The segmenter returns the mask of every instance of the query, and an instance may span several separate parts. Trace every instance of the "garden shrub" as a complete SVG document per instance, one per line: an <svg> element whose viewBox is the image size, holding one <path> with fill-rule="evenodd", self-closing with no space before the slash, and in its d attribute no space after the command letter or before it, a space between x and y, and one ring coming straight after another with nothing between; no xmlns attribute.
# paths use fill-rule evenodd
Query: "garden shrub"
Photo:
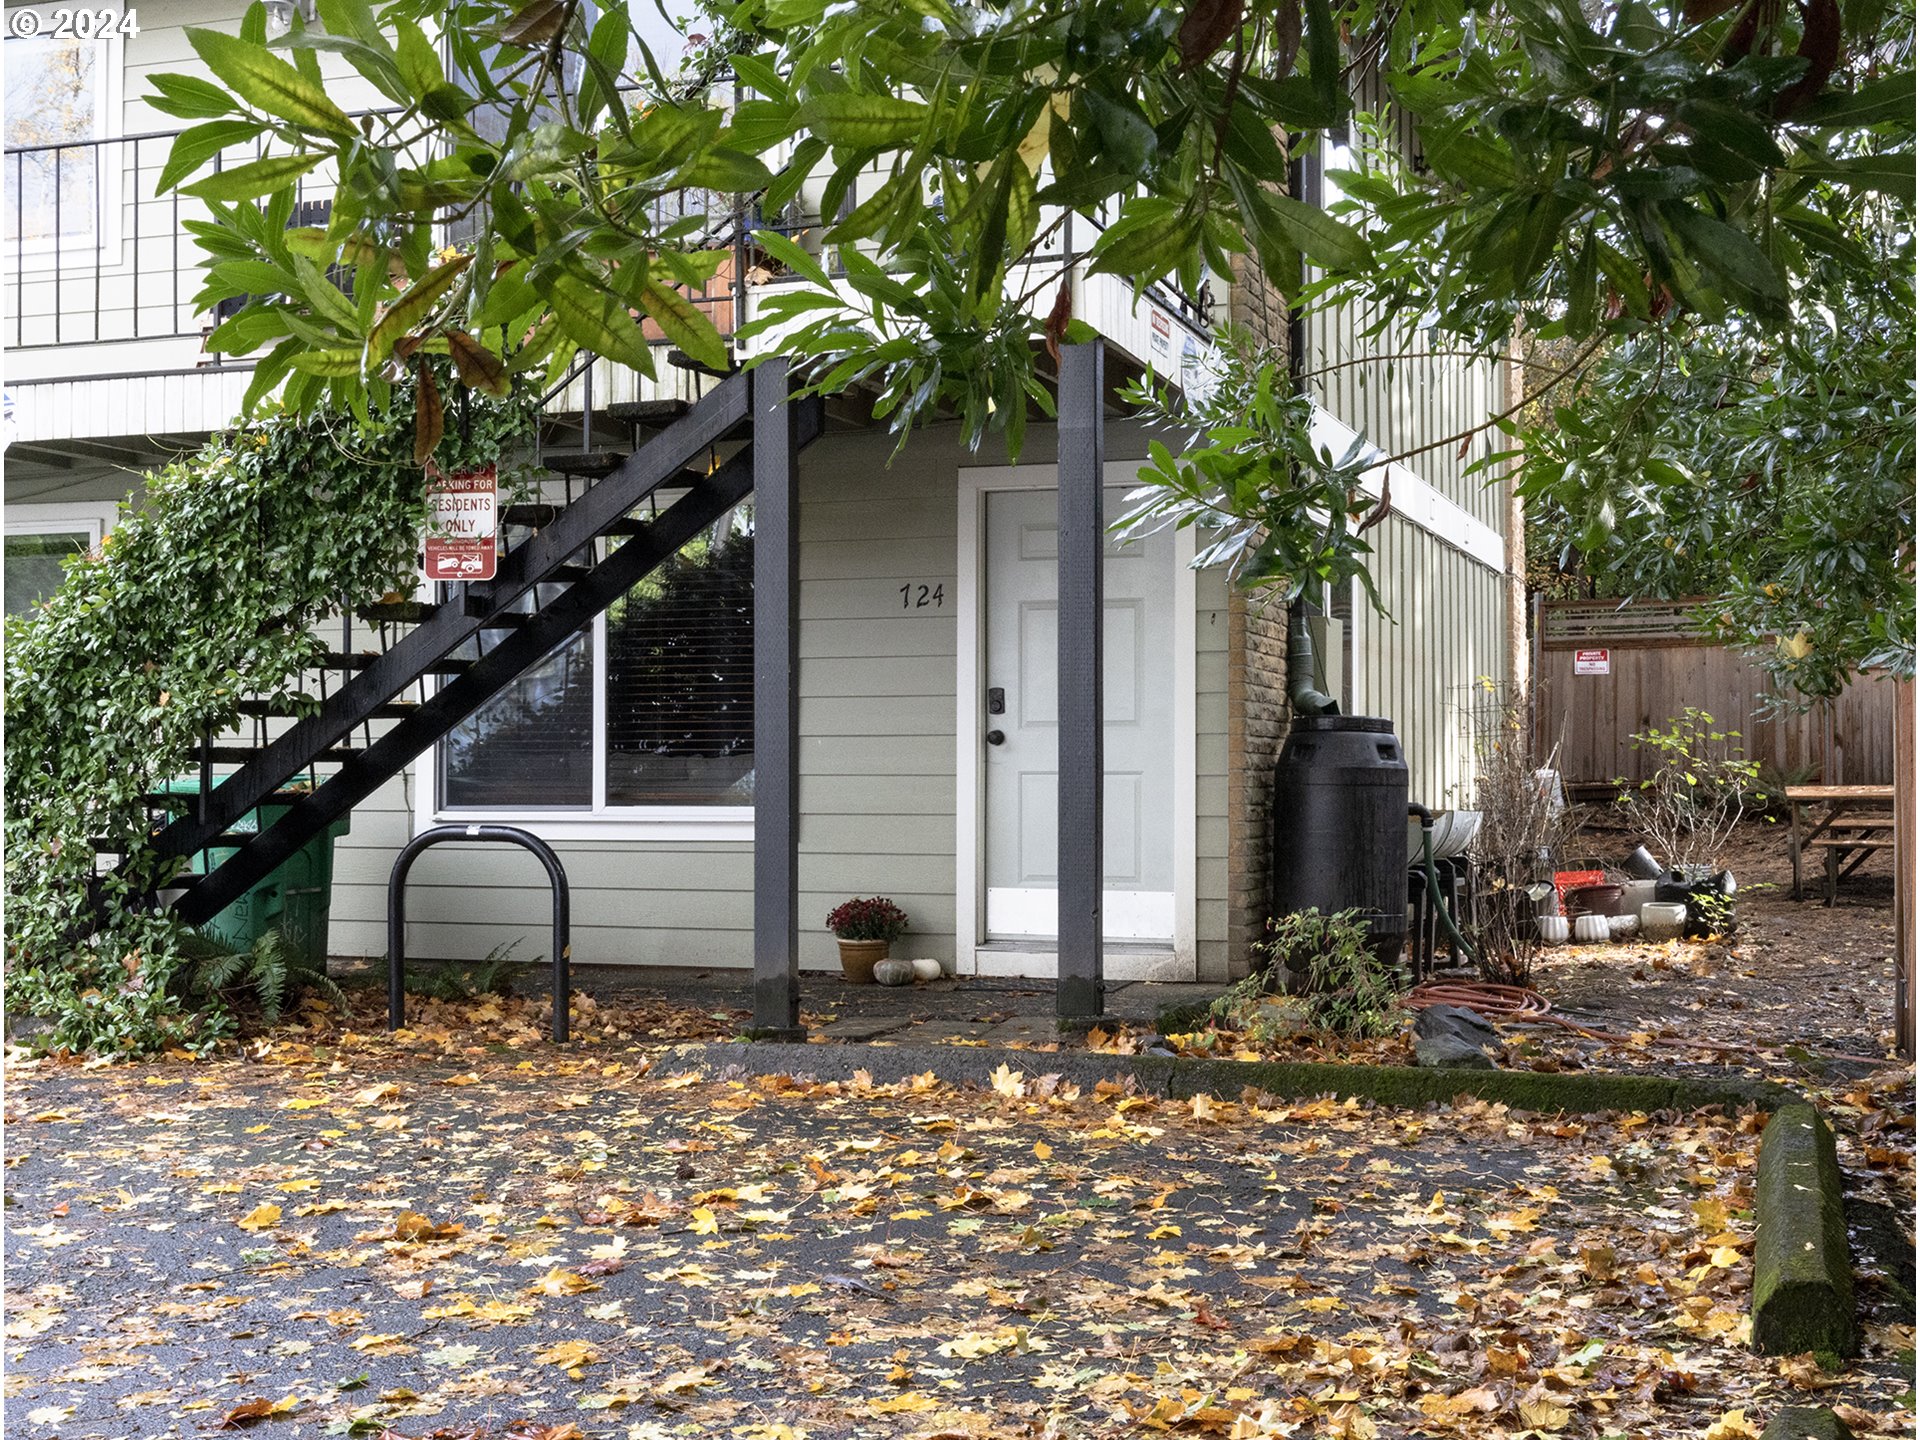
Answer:
<svg viewBox="0 0 1920 1440"><path fill-rule="evenodd" d="M1398 967L1376 954L1365 915L1355 909L1326 914L1310 909L1271 920L1267 939L1254 947L1257 958L1255 972L1215 1003L1215 1018L1227 1023L1260 1019L1260 998L1284 986L1295 991L1294 1010L1312 1031L1366 1039L1393 1033L1401 1023L1397 999L1404 979Z"/></svg>
<svg viewBox="0 0 1920 1440"><path fill-rule="evenodd" d="M144 496L94 552L72 558L61 587L31 612L5 621L6 1004L50 1022L39 1043L72 1051L134 1053L173 1046L202 1047L228 1028L221 996L193 997L181 924L149 897L183 865L152 852L144 797L172 777L192 772L197 741L235 728L244 695L319 704L299 691L299 680L327 647L314 628L328 616L415 587L427 507L422 467L414 460L414 405L404 385L387 408L359 419L325 411L297 421L277 414L214 436L201 450L147 476ZM530 430L531 410L525 401L471 404L464 425L449 428L436 459L446 469L493 461ZM94 839L127 852L117 872L96 874Z"/></svg>

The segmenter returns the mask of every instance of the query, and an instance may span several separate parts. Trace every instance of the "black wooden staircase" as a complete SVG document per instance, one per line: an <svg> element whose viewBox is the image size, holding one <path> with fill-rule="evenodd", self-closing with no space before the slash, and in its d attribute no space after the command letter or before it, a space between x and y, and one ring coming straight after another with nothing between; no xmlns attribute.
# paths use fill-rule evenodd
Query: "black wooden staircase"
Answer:
<svg viewBox="0 0 1920 1440"><path fill-rule="evenodd" d="M651 437L630 452L600 449L590 397L582 425L582 451L546 453L545 467L567 477L568 503L509 507L505 521L533 529L530 537L502 554L493 581L447 586L440 604L396 600L360 611L397 640L379 651L353 653L347 645L322 661L345 678L313 707L259 699L242 702L242 712L260 728L260 745L210 736L201 756L201 796L184 814L175 809L153 841L161 857L174 860L217 848L222 858L202 875L182 875L163 891L182 920L199 925L217 914L414 760L536 662L751 494L755 487L754 429L780 421L780 434L761 448L785 458L817 437L824 421L818 400L787 402L785 365L727 375L697 402L653 401L606 407L605 417ZM243 816L302 776L313 780L272 824L254 833L233 830ZM264 725L276 717L292 721L269 741ZM216 781L213 765L239 765ZM376 735L371 721L393 722ZM421 699L403 699L417 685Z"/></svg>

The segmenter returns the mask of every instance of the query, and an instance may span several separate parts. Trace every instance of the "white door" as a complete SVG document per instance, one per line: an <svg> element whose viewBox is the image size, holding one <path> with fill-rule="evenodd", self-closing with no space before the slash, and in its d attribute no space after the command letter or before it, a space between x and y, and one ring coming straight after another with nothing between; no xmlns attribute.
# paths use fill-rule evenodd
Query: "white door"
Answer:
<svg viewBox="0 0 1920 1440"><path fill-rule="evenodd" d="M986 650L978 721L986 736L986 927L988 940L1057 937L1057 494L1052 491L989 491L986 497ZM1104 570L1105 717L1104 932L1108 939L1172 940L1175 925L1174 808L1175 557L1171 531L1123 544L1109 537ZM1125 491L1106 490L1106 519L1118 518Z"/></svg>

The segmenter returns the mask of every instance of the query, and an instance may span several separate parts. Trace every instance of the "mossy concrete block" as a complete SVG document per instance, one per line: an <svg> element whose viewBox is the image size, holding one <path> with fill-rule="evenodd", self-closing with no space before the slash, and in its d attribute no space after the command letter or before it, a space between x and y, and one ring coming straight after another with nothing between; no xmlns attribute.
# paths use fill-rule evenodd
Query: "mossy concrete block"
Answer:
<svg viewBox="0 0 1920 1440"><path fill-rule="evenodd" d="M1186 1099L1199 1092L1231 1099L1248 1086L1280 1097L1308 1097L1326 1094L1405 1106L1447 1103L1463 1095L1504 1104L1524 1111L1591 1113L1698 1109L1716 1106L1737 1109L1749 1104L1770 1111L1796 1097L1783 1087L1762 1081L1681 1079L1659 1076L1450 1070L1330 1063L1249 1062L1222 1060L1182 1060L1171 1073L1171 1095Z"/></svg>
<svg viewBox="0 0 1920 1440"><path fill-rule="evenodd" d="M1441 1070L1355 1064L1263 1062L1109 1054L1068 1049L1052 1052L908 1043L878 1045L758 1044L686 1044L672 1049L678 1061L724 1073L779 1074L843 1080L863 1070L879 1085L927 1072L951 1083L986 1084L1001 1065L1031 1077L1049 1073L1088 1089L1102 1080L1130 1078L1141 1093L1178 1099L1202 1095L1236 1101L1248 1087L1277 1097L1306 1099L1326 1095L1408 1107L1450 1103L1463 1095L1503 1103L1517 1110L1547 1113L1592 1113L1756 1107L1770 1111L1799 1097L1784 1087L1765 1082L1627 1075Z"/></svg>
<svg viewBox="0 0 1920 1440"><path fill-rule="evenodd" d="M1762 1136L1755 1191L1756 1235L1752 1305L1752 1341L1758 1353L1776 1355L1823 1351L1850 1357L1857 1349L1852 1270L1843 1205L1841 1176L1831 1129L1811 1104L1797 1103L1777 1109Z"/></svg>
<svg viewBox="0 0 1920 1440"><path fill-rule="evenodd" d="M1830 1410L1823 1407L1792 1407L1776 1413L1762 1432L1761 1440L1854 1440L1853 1431Z"/></svg>

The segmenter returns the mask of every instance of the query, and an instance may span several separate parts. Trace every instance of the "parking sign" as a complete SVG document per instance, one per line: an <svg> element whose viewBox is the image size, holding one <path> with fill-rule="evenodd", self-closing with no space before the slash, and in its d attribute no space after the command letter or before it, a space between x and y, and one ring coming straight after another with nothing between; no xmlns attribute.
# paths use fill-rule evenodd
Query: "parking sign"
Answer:
<svg viewBox="0 0 1920 1440"><path fill-rule="evenodd" d="M425 545L425 574L429 581L485 581L495 577L497 561L497 468L493 465L447 473L429 465L430 516Z"/></svg>

